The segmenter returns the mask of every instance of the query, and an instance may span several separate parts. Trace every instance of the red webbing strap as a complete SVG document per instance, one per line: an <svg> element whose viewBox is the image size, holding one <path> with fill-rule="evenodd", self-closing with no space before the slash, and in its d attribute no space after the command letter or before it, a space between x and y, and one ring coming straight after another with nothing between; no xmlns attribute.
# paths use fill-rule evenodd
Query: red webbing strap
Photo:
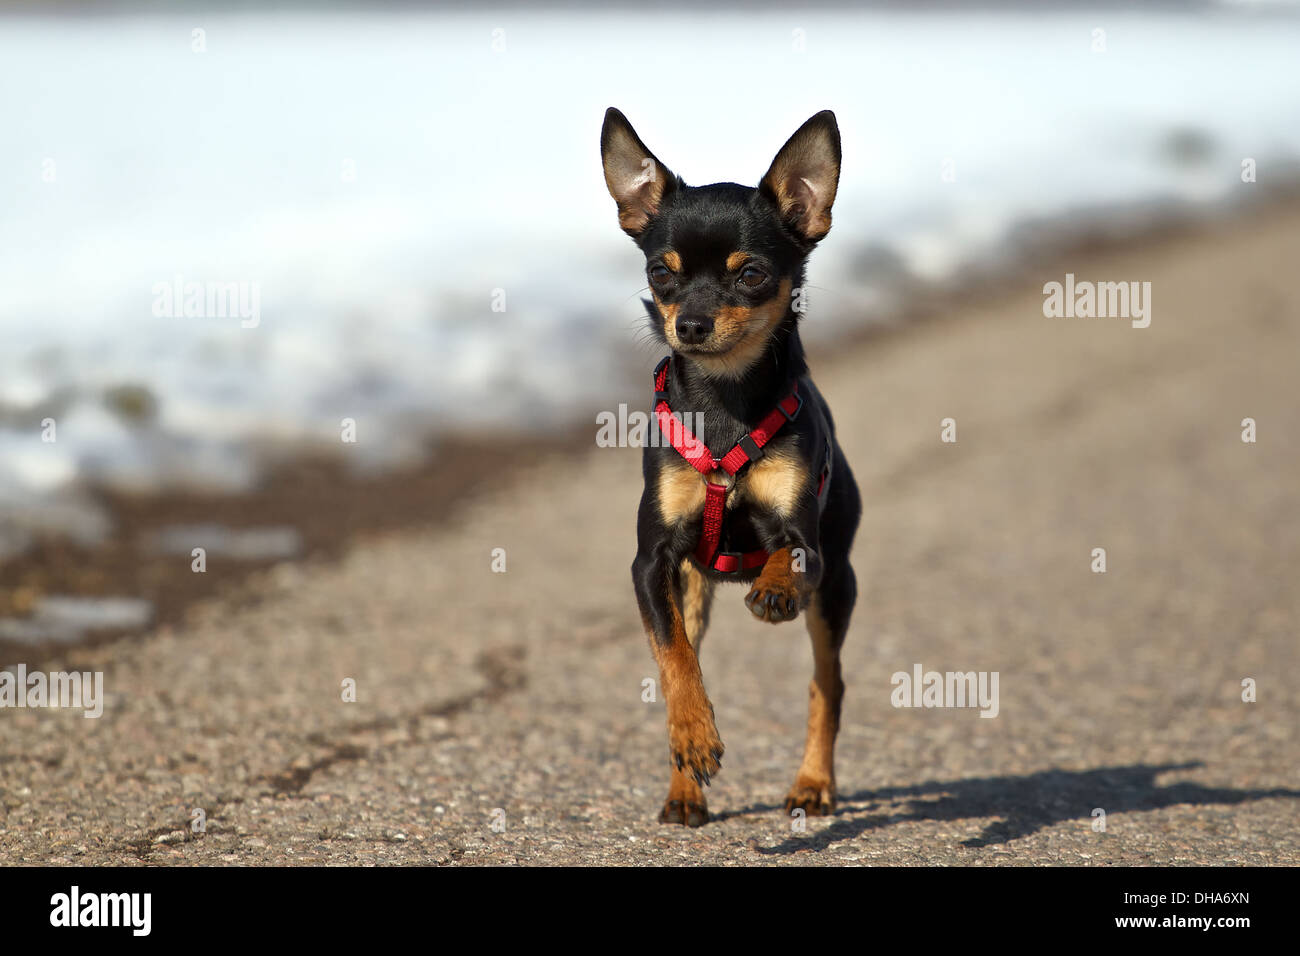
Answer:
<svg viewBox="0 0 1300 956"><path fill-rule="evenodd" d="M718 462L709 449L672 412L667 400L666 389L669 359L665 358L656 370L654 381L656 400L654 409L659 428L675 450L695 469L705 476L720 467L732 476L753 459L745 449L746 441L751 442L757 451L762 449L783 425L797 414L801 406L796 385L788 396ZM743 553L718 553L725 513L728 486L705 481L707 486L701 537L695 553L697 561L723 573L734 573L762 566L769 558L769 552L761 549Z"/></svg>
<svg viewBox="0 0 1300 956"><path fill-rule="evenodd" d="M706 482L707 488L703 514L703 527L700 540L696 550L696 559L707 566L717 551L720 540L725 507L725 501L728 489L725 485Z"/></svg>
<svg viewBox="0 0 1300 956"><path fill-rule="evenodd" d="M764 565L770 556L769 552L760 549L737 555L733 553L719 554L711 566L716 570L723 573L733 573L750 570Z"/></svg>
<svg viewBox="0 0 1300 956"><path fill-rule="evenodd" d="M757 448L762 449L799 408L799 402L796 385L788 396L773 409L748 436ZM752 459L741 442L734 446L721 460L720 465L727 473L733 475Z"/></svg>
<svg viewBox="0 0 1300 956"><path fill-rule="evenodd" d="M716 468L712 453L685 425L680 419L673 415L665 397L659 397L654 409L659 428L675 450L693 467L703 475L707 475ZM665 359L659 366L654 380L656 396L666 396L666 381L669 361Z"/></svg>

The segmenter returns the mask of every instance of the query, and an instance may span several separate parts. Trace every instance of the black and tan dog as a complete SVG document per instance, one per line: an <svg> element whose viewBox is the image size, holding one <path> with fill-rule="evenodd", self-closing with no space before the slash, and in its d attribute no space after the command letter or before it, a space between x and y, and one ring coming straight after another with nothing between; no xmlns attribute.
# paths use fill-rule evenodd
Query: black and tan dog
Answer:
<svg viewBox="0 0 1300 956"><path fill-rule="evenodd" d="M813 646L814 666L804 758L786 802L786 812L831 813L835 798L833 754L843 692L839 657L857 592L848 554L861 512L858 488L836 439L829 410L809 377L798 331L806 257L829 230L840 165L840 140L834 116L827 110L809 119L781 149L757 189L729 183L690 188L647 149L621 112L612 108L606 113L601 142L605 182L617 204L620 224L644 252L652 300L645 301L655 331L672 352L655 373L655 409L659 427L671 443L650 443L643 455L645 487L638 515L638 551L632 570L637 599L657 662L667 710L672 778L660 821L698 826L709 819L702 787L718 772L724 750L697 660L716 581L737 580L751 584L744 602L758 619L778 624L804 611ZM701 433L694 436L675 413L690 412Z"/></svg>

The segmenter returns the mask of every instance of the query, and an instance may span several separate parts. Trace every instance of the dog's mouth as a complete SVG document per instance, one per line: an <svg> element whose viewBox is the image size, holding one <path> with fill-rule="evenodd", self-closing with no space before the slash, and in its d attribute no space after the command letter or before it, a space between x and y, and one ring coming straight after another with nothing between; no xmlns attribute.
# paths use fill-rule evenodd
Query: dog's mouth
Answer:
<svg viewBox="0 0 1300 956"><path fill-rule="evenodd" d="M748 336L744 334L723 337L715 333L701 340L692 342L684 341L671 327L666 330L667 342L674 350L684 355L707 357L723 357L743 343Z"/></svg>
<svg viewBox="0 0 1300 956"><path fill-rule="evenodd" d="M724 355L735 347L736 342L716 342L709 340L696 343L685 343L673 336L670 340L670 344L678 352L689 355L710 355L719 356Z"/></svg>
<svg viewBox="0 0 1300 956"><path fill-rule="evenodd" d="M764 329L751 327L743 330L739 335L720 337L715 334L699 342L690 343L682 342L670 329L667 337L670 347L699 368L708 376L732 379L743 375L758 358L762 350L766 335Z"/></svg>

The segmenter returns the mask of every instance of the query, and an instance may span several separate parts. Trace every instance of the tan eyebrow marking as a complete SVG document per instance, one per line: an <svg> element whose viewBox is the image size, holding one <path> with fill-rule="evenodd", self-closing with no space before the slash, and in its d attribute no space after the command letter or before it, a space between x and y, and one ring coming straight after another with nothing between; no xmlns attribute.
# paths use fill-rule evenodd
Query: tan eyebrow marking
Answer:
<svg viewBox="0 0 1300 956"><path fill-rule="evenodd" d="M750 257L744 252L738 251L730 254L726 260L726 267L728 271L738 271L744 263Z"/></svg>
<svg viewBox="0 0 1300 956"><path fill-rule="evenodd" d="M662 254L662 259L666 267L675 272L680 272L682 268L682 260L680 254L675 251L669 251Z"/></svg>

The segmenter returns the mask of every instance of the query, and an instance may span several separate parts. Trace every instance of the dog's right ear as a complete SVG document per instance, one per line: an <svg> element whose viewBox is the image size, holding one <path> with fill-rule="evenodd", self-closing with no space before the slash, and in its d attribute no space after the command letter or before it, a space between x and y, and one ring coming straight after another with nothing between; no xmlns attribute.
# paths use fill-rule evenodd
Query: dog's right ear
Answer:
<svg viewBox="0 0 1300 956"><path fill-rule="evenodd" d="M618 207L620 227L632 237L639 236L651 218L657 214L667 194L676 188L677 178L647 149L623 114L612 106L606 112L601 137L601 153L606 184Z"/></svg>
<svg viewBox="0 0 1300 956"><path fill-rule="evenodd" d="M833 112L826 110L817 114L804 123L781 149L759 186L760 191L774 202L787 223L809 248L827 234L831 226L831 210L837 191L841 160L841 144L837 123Z"/></svg>

